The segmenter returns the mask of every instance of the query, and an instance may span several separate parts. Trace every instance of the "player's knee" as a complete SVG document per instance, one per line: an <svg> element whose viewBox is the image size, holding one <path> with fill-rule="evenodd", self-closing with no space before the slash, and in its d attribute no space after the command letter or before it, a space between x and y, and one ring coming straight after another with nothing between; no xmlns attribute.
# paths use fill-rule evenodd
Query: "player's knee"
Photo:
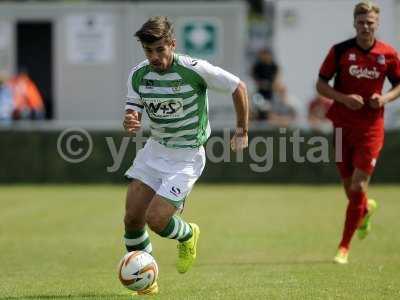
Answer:
<svg viewBox="0 0 400 300"><path fill-rule="evenodd" d="M367 186L366 182L362 181L352 181L351 185L350 186L350 191L355 192L366 192L366 186Z"/></svg>

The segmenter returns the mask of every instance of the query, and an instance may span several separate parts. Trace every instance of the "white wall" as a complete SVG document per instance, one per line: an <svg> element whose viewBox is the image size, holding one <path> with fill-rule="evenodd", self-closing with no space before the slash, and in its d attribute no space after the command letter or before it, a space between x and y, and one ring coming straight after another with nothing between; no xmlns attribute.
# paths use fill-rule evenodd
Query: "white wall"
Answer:
<svg viewBox="0 0 400 300"><path fill-rule="evenodd" d="M218 37L218 55L211 57L210 61L240 76L244 73L244 56L246 21L246 7L243 1L223 2L186 2L142 2L138 3L112 2L30 3L0 3L0 30L3 34L0 39L0 68L9 73L15 71L15 50L16 23L22 20L44 20L52 22L54 37L53 44L54 86L54 109L55 121L64 126L75 124L96 124L120 127L125 102L126 84L130 68L144 59L143 51L133 35L150 16L165 15L175 22L190 18L202 19L213 18L220 26L220 33ZM107 60L86 61L71 59L85 52L85 31L71 31L75 24L68 21L73 17L88 16L107 15L108 30L101 32L112 47ZM230 95L210 93L210 105L211 119L215 121L214 126L234 125L234 110ZM12 32L7 39L4 34L7 30ZM178 51L182 44L178 39ZM76 47L70 47L74 42Z"/></svg>

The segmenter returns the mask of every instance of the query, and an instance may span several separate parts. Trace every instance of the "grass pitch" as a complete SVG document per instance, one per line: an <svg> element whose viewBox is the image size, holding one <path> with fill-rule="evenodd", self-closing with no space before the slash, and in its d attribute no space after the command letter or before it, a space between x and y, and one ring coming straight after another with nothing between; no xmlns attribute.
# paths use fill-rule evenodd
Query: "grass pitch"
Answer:
<svg viewBox="0 0 400 300"><path fill-rule="evenodd" d="M177 255L175 242L151 234L155 256L160 268L160 294L152 299L400 299L400 203L399 198L400 186L371 186L370 195L378 200L380 206L373 220L373 232L363 241L354 240L349 265L341 266L331 263L340 237L346 203L340 186L294 186L238 185L197 185L189 198L184 216L186 220L198 223L201 229L197 263L186 275L177 274L174 265ZM31 186L0 186L0 299L132 299L117 279L116 270L117 263L124 253L122 241L123 228L122 221L126 186L91 185Z"/></svg>

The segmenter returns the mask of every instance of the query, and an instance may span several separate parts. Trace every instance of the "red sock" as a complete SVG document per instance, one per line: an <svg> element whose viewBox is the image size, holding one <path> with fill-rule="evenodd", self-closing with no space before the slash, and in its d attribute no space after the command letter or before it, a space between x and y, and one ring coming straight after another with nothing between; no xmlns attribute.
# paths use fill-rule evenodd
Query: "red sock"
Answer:
<svg viewBox="0 0 400 300"><path fill-rule="evenodd" d="M350 198L348 204L346 214L346 218L342 238L339 247L349 249L350 242L353 235L359 225L367 210L367 198L364 192L349 191Z"/></svg>

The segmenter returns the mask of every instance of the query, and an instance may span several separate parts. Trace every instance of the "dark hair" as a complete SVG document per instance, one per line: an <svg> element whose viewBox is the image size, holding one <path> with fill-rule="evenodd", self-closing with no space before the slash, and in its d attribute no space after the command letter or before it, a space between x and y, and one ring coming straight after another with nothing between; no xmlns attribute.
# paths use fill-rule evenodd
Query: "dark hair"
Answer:
<svg viewBox="0 0 400 300"><path fill-rule="evenodd" d="M164 38L168 42L172 41L174 37L174 31L172 23L168 19L167 17L163 16L156 16L148 19L142 26L135 34L139 41L143 43L153 43Z"/></svg>

